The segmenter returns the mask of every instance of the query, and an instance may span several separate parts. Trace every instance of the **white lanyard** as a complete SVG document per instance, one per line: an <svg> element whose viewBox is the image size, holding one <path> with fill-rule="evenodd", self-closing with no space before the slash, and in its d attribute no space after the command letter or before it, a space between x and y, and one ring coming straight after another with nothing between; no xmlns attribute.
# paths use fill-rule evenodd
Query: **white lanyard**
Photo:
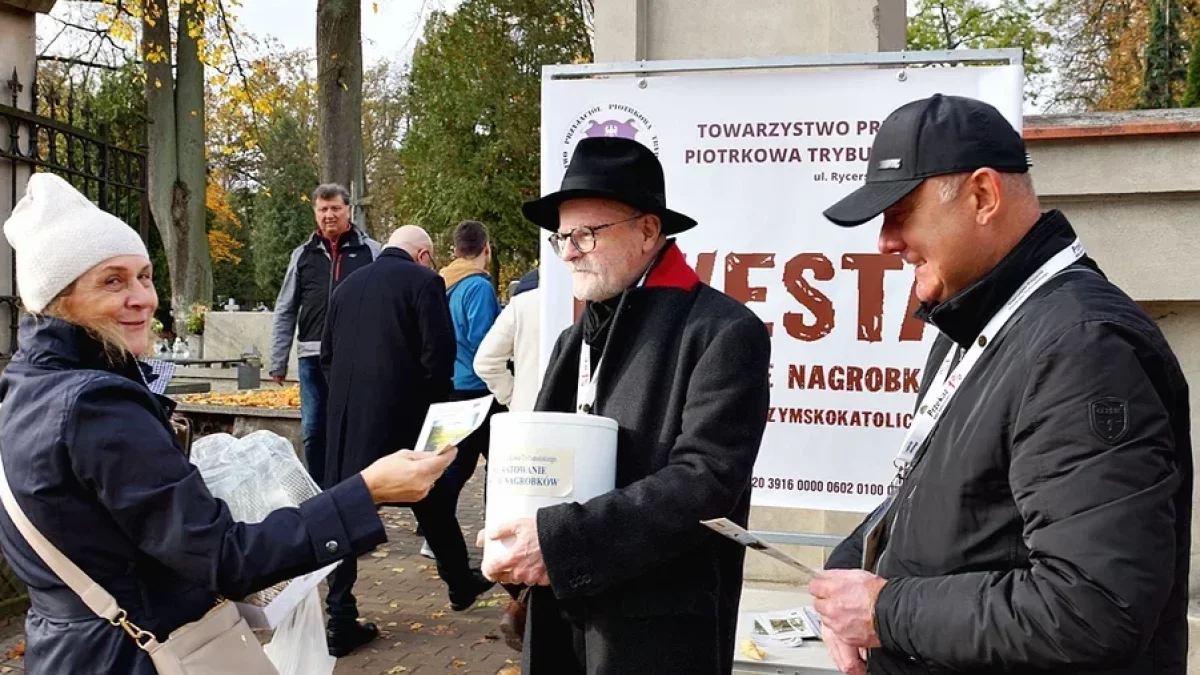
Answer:
<svg viewBox="0 0 1200 675"><path fill-rule="evenodd" d="M597 362L595 370L591 369L591 347L585 341L581 341L576 403L576 412L580 414L591 414L595 408L596 390L596 384L603 360L603 353ZM634 288L644 286L654 265L650 266L642 275ZM611 325L608 333L611 335ZM611 319L615 322L615 316Z"/></svg>
<svg viewBox="0 0 1200 675"><path fill-rule="evenodd" d="M918 451L930 434L961 384L995 337L1021 306L1042 286L1053 277L1079 260L1084 254L1084 248L1079 238L1047 261L1026 280L988 322L976 340L970 347L954 369L949 373L957 348L952 348L943 361L932 384L942 383L936 393L932 385L921 399L909 430L894 463L897 469L896 484L904 481Z"/></svg>
<svg viewBox="0 0 1200 675"><path fill-rule="evenodd" d="M577 391L576 412L582 414L591 414L595 402L596 392L596 376L599 372L599 368L603 361L602 356L598 363L594 374L591 367L591 347L585 341L581 346L579 369L579 379Z"/></svg>

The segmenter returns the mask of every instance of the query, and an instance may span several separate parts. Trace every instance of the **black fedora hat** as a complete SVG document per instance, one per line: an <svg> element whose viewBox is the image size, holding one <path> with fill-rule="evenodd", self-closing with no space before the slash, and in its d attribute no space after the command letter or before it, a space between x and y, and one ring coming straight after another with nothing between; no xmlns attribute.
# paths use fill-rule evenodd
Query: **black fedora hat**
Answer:
<svg viewBox="0 0 1200 675"><path fill-rule="evenodd" d="M559 190L539 199L525 202L522 208L525 217L543 229L557 231L559 223L559 206L568 200L584 198L597 198L613 200L660 217L664 235L673 235L690 229L696 225L696 221L680 213L668 209L666 205L664 176L661 164L652 151L636 141L617 137L584 138L577 144Z"/></svg>

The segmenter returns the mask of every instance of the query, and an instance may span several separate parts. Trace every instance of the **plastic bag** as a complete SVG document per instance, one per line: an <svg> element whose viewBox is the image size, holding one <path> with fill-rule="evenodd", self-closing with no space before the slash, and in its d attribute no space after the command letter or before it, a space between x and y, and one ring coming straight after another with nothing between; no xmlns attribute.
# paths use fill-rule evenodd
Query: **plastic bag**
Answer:
<svg viewBox="0 0 1200 675"><path fill-rule="evenodd" d="M333 672L337 659L329 655L324 632L324 616L319 592L314 588L278 628L271 642L263 648L281 675L328 675Z"/></svg>
<svg viewBox="0 0 1200 675"><path fill-rule="evenodd" d="M276 509L296 506L321 492L297 457L291 443L283 437L268 431L258 431L238 439L225 433L205 436L194 443L190 459L196 465L211 493L226 503L233 517L240 522L259 523ZM271 641L264 649L281 675L331 675L337 660L328 654L323 611L318 591L314 588L289 614L276 629ZM289 582L283 582L241 600L261 607L270 603Z"/></svg>

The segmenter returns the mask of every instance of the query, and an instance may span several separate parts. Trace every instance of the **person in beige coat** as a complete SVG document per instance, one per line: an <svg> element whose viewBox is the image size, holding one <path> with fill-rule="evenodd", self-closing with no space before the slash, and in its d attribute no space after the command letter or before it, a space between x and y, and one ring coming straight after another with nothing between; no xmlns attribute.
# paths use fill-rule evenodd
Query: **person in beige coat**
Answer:
<svg viewBox="0 0 1200 675"><path fill-rule="evenodd" d="M474 360L474 371L485 383L500 404L515 412L532 411L538 394L539 386L539 292L536 286L536 273L532 273L534 287L529 289L524 278L482 342ZM514 366L511 372L508 366L510 360Z"/></svg>

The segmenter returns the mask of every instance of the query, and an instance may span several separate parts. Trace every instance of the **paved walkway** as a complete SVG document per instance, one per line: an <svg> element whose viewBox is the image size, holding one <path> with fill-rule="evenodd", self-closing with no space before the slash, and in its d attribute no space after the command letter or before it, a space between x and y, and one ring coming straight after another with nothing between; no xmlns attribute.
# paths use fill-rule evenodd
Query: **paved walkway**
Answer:
<svg viewBox="0 0 1200 675"><path fill-rule="evenodd" d="M419 555L421 541L414 535L415 521L409 509L385 508L382 513L390 542L359 560L359 578L355 589L363 619L375 622L382 630L381 638L338 662L334 675L441 675L480 674L519 675L519 655L504 645L497 629L509 596L498 586L468 611L457 613L450 610L445 585L437 578L433 562ZM483 526L482 494L483 476L482 465L460 499L459 516L477 567L480 553L474 546L475 533ZM23 616L0 622L0 674L24 672L24 660L19 656Z"/></svg>

